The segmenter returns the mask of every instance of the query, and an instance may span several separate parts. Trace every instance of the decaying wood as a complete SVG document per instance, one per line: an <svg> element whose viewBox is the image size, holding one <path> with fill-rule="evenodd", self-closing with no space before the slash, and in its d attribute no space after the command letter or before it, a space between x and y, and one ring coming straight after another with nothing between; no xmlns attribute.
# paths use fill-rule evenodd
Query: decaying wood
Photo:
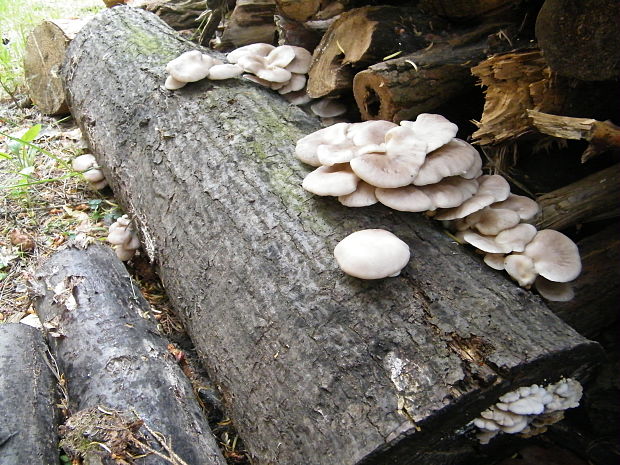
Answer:
<svg viewBox="0 0 620 465"><path fill-rule="evenodd" d="M0 418L0 465L26 464L39 465L48 465L58 463L58 436L57 432L59 416L56 406L58 402L57 387L57 380L52 370L54 362L48 358L47 347L40 331L24 324L16 323L0 324L0 403L2 407Z"/></svg>
<svg viewBox="0 0 620 465"><path fill-rule="evenodd" d="M324 31L317 30L307 27L304 23L288 19L280 15L275 15L275 21L278 38L278 44L283 45L291 45L305 48L310 51L313 51L319 43L323 35Z"/></svg>
<svg viewBox="0 0 620 465"><path fill-rule="evenodd" d="M531 120L534 127L542 133L550 135L558 138L576 140L585 140L591 143L584 152L581 161L583 163L595 156L612 148L620 149L620 128L609 121L602 122L589 118L577 118L554 115L547 114L532 110L527 110L527 113Z"/></svg>
<svg viewBox="0 0 620 465"><path fill-rule="evenodd" d="M109 247L101 245L91 245L85 250L70 247L56 253L36 271L36 309L48 333L48 340L67 382L70 409L75 412L101 405L114 409L136 413L148 426L162 434L172 445L174 452L189 464L224 465L225 461L221 455L206 420L194 396L191 384L167 349L167 342L157 332L155 323L148 320L149 305L133 283L124 266ZM139 463L148 464L160 464L169 463L152 454Z"/></svg>
<svg viewBox="0 0 620 465"><path fill-rule="evenodd" d="M588 176L569 185L545 194L536 199L539 204L541 210L535 221L536 226L540 229L546 228L560 230L576 225L620 216L620 204L618 200L620 196L620 164L616 164L610 167Z"/></svg>
<svg viewBox="0 0 620 465"><path fill-rule="evenodd" d="M236 5L227 22L226 22L222 36L216 39L213 44L213 48L224 51L229 50L253 43L274 43L276 31L274 16L276 9L276 5L275 0L237 0Z"/></svg>
<svg viewBox="0 0 620 465"><path fill-rule="evenodd" d="M208 9L207 0L136 0L128 2L131 6L145 9L156 14L165 22L173 28L177 30L184 30L196 28L199 25L197 21L200 15Z"/></svg>
<svg viewBox="0 0 620 465"><path fill-rule="evenodd" d="M545 60L553 71L565 76L588 81L616 80L620 75L620 44L618 40L618 23L620 16L620 3L615 0L546 0L540 10L536 22L536 39L545 56Z"/></svg>
<svg viewBox="0 0 620 465"><path fill-rule="evenodd" d="M118 198L134 219L150 256L157 262L164 285L223 397L228 411L256 464L343 465L387 463L445 465L475 451L477 444L462 427L505 392L521 386L580 374L600 354L598 345L583 338L554 315L537 297L488 269L423 216L395 212L381 206L350 210L331 199L313 197L299 186L308 170L292 156L296 140L320 127L317 121L269 90L240 79L194 83L174 92L162 90L166 62L195 45L185 42L155 18L138 10L120 7L105 11L75 39L68 52L64 77L73 112ZM336 242L355 230L379 227L391 230L410 245L413 257L399 277L366 282L342 274L331 255ZM143 42L153 44L148 53L141 53Z"/></svg>
<svg viewBox="0 0 620 465"><path fill-rule="evenodd" d="M559 109L557 101L559 99L558 92L554 85L554 79L539 50L531 50L520 52L512 52L491 57L471 69L472 73L479 78L485 88L485 105L478 129L473 135L479 145L494 144L515 138L527 132L531 127L526 110L531 109L543 112L552 113Z"/></svg>
<svg viewBox="0 0 620 465"><path fill-rule="evenodd" d="M405 54L428 47L432 40L428 35L433 33L433 28L441 28L441 21L432 17L390 6L356 8L343 13L328 29L314 52L312 65L309 74L307 89L308 94L315 98L340 94L352 88L354 74L370 65L377 63L394 54Z"/></svg>
<svg viewBox="0 0 620 465"><path fill-rule="evenodd" d="M470 68L485 58L489 47L486 37L501 30L501 25L483 25L472 31L464 31L454 34L451 39L443 39L420 51L373 65L367 69L356 74L353 81L353 91L356 102L363 120L380 119L398 122L402 120L415 118L419 113L431 112L473 86L474 80L470 72Z"/></svg>
<svg viewBox="0 0 620 465"><path fill-rule="evenodd" d="M618 321L618 302L620 302L620 266L620 224L616 222L604 229L578 242L579 249L583 266L583 271L574 283L575 297L569 302L549 302L550 308L560 317L583 335L587 337L595 338Z"/></svg>
<svg viewBox="0 0 620 465"><path fill-rule="evenodd" d="M276 0L278 11L279 13L289 19L296 21L304 21L315 15L319 10L321 6L321 0Z"/></svg>
<svg viewBox="0 0 620 465"><path fill-rule="evenodd" d="M42 113L50 115L66 114L69 110L65 100L64 91L59 73L61 65L64 59L66 48L75 35L88 20L88 18L82 19L68 19L46 20L36 26L28 36L25 47L24 60L24 74L28 89L28 95L32 101Z"/></svg>

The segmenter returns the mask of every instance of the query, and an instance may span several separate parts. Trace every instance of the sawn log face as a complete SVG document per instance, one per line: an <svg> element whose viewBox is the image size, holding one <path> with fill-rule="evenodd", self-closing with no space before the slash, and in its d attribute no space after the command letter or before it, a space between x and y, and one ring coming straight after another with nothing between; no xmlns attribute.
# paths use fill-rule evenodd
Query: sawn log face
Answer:
<svg viewBox="0 0 620 465"><path fill-rule="evenodd" d="M310 170L293 158L296 139L319 128L318 123L274 93L242 80L194 83L174 93L162 89L165 62L196 46L179 38L154 17L119 6L94 19L71 44L63 73L73 113L88 139L116 195L136 221L149 254L159 265L162 279L206 365L222 391L236 425L256 463L342 465L398 460L402 463L440 464L448 459L432 443L463 426L507 389L572 374L587 365L599 349L561 322L537 298L486 268L422 216L400 214L381 207L348 210L333 199L316 198L301 189L301 178ZM382 227L391 230L411 246L412 259L399 278L365 282L344 275L337 267L331 252L338 240L358 229Z"/></svg>

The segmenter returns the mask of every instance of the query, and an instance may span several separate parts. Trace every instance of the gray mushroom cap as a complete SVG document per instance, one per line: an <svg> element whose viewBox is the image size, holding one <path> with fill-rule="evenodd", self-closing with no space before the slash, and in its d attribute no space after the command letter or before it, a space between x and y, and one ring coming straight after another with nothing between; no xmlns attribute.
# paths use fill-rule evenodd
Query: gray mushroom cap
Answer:
<svg viewBox="0 0 620 465"><path fill-rule="evenodd" d="M563 234L555 230L545 229L538 232L534 238L525 248L524 254L531 258L534 262L536 270L540 275L551 281L558 282L568 282L577 278L581 271L582 265L577 245L573 241Z"/></svg>

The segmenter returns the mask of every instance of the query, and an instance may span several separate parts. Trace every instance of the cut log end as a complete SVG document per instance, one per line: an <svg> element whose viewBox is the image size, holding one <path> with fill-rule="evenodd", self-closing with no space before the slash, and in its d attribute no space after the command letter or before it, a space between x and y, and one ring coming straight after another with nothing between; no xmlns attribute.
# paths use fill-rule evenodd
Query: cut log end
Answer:
<svg viewBox="0 0 620 465"><path fill-rule="evenodd" d="M50 115L68 114L69 109L65 101L65 97L60 75L60 70L68 44L88 19L46 20L36 27L27 38L24 59L24 72L30 98L42 113Z"/></svg>

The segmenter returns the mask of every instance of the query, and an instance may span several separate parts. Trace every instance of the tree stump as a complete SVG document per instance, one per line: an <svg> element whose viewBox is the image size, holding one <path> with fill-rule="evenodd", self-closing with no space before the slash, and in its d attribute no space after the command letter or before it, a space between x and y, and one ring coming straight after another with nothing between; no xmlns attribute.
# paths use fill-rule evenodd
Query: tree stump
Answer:
<svg viewBox="0 0 620 465"><path fill-rule="evenodd" d="M39 330L19 323L0 324L0 403L2 410L0 417L0 465L26 464L33 465L49 465L58 463L58 437L57 432L59 416L56 406L58 402L57 381L52 370L53 362L48 357L48 350L43 337Z"/></svg>
<svg viewBox="0 0 620 465"><path fill-rule="evenodd" d="M61 19L44 21L34 28L27 38L24 57L24 70L25 78L28 88L28 94L32 101L42 113L49 115L60 115L70 112L66 103L60 75L60 68L64 59L67 46L77 33L89 19Z"/></svg>
<svg viewBox="0 0 620 465"><path fill-rule="evenodd" d="M155 324L148 320L149 305L133 283L124 266L109 247L102 245L90 245L85 250L69 247L54 254L36 272L36 306L39 316L48 332L48 340L56 356L61 371L66 377L71 410L73 414L102 405L104 409L124 410L131 415L132 411L152 429L159 432L172 446L172 450L188 464L221 465L225 464L206 420L195 397L190 383L168 350L166 340L157 333ZM149 455L140 463L146 465L162 465L170 463L154 455ZM151 446L163 453L168 452L153 440Z"/></svg>
<svg viewBox="0 0 620 465"><path fill-rule="evenodd" d="M63 74L73 113L120 202L133 217L150 257L158 263L160 276L210 374L219 387L230 414L255 463L333 465L400 463L449 464L475 452L476 443L468 438L466 424L504 393L520 386L553 381L562 376L580 376L600 355L600 348L563 323L537 297L484 266L423 216L409 215L378 206L357 210L344 207L332 199L312 197L299 186L307 169L292 156L297 139L319 128L318 122L271 91L240 79L193 83L174 93L163 89L166 62L195 46L181 39L156 18L141 11L118 7L100 14L70 45ZM387 228L409 244L413 258L399 277L365 282L342 274L331 253L336 243L350 232L367 228Z"/></svg>

